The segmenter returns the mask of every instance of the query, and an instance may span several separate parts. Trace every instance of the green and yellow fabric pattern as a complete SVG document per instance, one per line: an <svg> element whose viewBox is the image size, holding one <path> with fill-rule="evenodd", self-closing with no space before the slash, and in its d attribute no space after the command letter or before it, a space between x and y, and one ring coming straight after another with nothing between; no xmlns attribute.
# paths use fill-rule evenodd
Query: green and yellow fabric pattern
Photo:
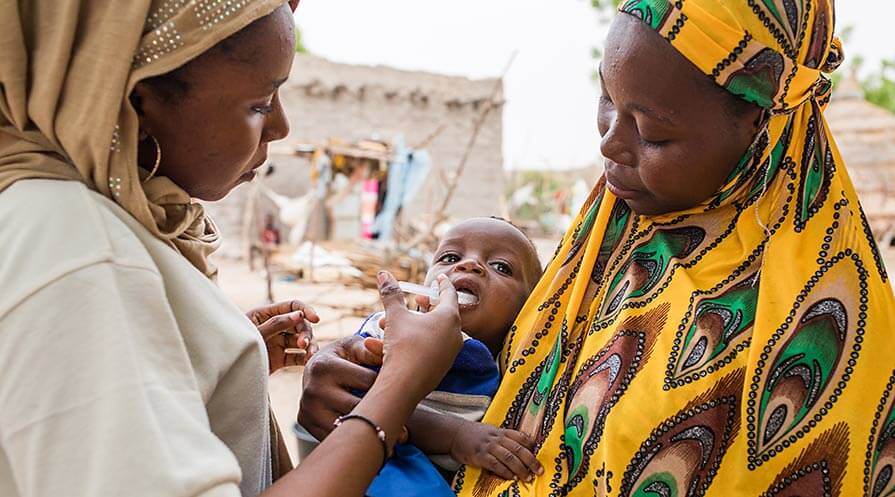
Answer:
<svg viewBox="0 0 895 497"><path fill-rule="evenodd" d="M878 250L823 113L832 89L826 75L842 61L841 47L835 36L832 0L628 0L619 9L644 21L721 87L770 111L769 123L717 195L687 211L652 217L639 216L598 183L508 336L502 360L505 378L484 421L531 434L546 472L531 483L504 481L470 466L460 470L453 485L463 497L562 496L880 496L895 495L895 358L895 299Z"/></svg>

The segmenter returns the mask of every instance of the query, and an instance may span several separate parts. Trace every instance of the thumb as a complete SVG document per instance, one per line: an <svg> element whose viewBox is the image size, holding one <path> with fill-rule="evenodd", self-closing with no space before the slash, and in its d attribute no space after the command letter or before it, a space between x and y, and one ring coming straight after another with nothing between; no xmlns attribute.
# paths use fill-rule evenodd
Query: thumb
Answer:
<svg viewBox="0 0 895 497"><path fill-rule="evenodd" d="M382 271L378 273L378 278L380 298L387 315L393 315L403 312L407 312L406 304L404 298L403 293L400 289L397 281L392 274L386 271Z"/></svg>
<svg viewBox="0 0 895 497"><path fill-rule="evenodd" d="M366 338L363 343L368 353L368 360L367 364L377 365L381 365L384 352L384 344L382 340L373 338Z"/></svg>
<svg viewBox="0 0 895 497"><path fill-rule="evenodd" d="M450 312L457 313L459 310L458 295L455 288L450 280L444 275L439 275L437 279L438 285L439 296L437 305L434 308L434 310L440 310L444 309Z"/></svg>

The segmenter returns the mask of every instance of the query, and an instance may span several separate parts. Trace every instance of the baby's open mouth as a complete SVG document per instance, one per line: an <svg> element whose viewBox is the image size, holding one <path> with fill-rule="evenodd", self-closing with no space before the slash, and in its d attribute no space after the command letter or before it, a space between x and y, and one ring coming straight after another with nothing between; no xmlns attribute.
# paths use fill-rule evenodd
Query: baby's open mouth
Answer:
<svg viewBox="0 0 895 497"><path fill-rule="evenodd" d="M474 294L471 290L467 289L457 289L458 296L458 300L460 305L474 305L479 303L479 297Z"/></svg>

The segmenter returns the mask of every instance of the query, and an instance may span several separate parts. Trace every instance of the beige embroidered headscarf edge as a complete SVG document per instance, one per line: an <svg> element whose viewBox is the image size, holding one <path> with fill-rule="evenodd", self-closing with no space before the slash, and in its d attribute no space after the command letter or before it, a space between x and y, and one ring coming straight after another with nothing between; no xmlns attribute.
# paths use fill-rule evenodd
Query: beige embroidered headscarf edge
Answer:
<svg viewBox="0 0 895 497"><path fill-rule="evenodd" d="M281 6L286 0L130 0L123 2L60 0L35 0L25 3L12 0L0 0L0 52L0 192L22 179L51 179L80 181L123 207L154 235L168 243L206 276L213 277L216 271L207 258L220 244L216 227L199 204L193 202L187 193L167 178L155 177L141 185L141 170L137 167L138 118L128 98L137 82L176 69L244 27Z"/></svg>

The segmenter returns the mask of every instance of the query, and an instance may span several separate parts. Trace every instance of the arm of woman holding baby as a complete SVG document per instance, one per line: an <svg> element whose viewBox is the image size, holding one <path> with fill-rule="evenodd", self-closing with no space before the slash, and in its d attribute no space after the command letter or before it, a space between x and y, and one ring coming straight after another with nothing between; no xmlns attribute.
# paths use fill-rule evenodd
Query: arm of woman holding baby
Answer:
<svg viewBox="0 0 895 497"><path fill-rule="evenodd" d="M543 468L532 452L534 444L530 437L523 433L417 407L407 424L411 443L428 455L450 455L456 462L483 468L505 479L532 480L534 475L543 473ZM324 350L305 374L307 379L300 414L300 423L319 439L325 437L329 428L322 419L334 418L350 410L359 399L350 393L350 389L364 390L376 377L375 373L359 365L380 365L382 361L382 340L351 336Z"/></svg>
<svg viewBox="0 0 895 497"><path fill-rule="evenodd" d="M380 292L388 318L382 352L382 367L364 399L351 404L350 408L338 415L351 414L299 467L277 481L262 497L314 496L362 496L392 448L402 427L419 401L437 386L439 380L448 370L462 343L455 289L446 279L439 279L440 294L447 298L432 312L424 315L411 313L404 305L403 297L393 277L383 272L380 276ZM330 418L327 432L334 428Z"/></svg>

